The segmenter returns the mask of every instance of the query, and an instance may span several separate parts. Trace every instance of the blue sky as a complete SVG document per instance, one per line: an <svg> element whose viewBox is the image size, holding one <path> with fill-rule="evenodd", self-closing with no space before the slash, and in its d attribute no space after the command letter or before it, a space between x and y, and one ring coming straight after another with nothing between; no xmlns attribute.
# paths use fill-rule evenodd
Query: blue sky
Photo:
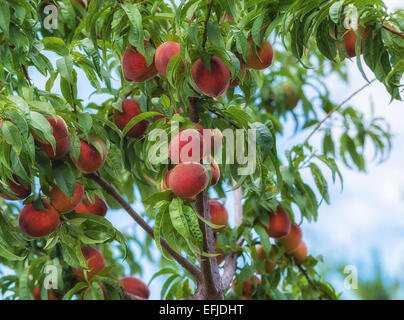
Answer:
<svg viewBox="0 0 404 320"><path fill-rule="evenodd" d="M317 223L303 223L304 238L310 253L315 256L322 255L325 261L324 266L341 262L358 267L358 277L367 278L373 269L369 266L374 258L372 254L373 250L378 250L383 269L387 278L400 276L404 266L404 256L402 252L404 245L404 172L403 167L404 147L404 102L390 102L390 97L381 84L375 83L351 100L351 104L365 113L369 113L371 101L373 101L377 115L383 116L390 124L395 137L393 141L393 148L390 158L382 164L369 163L367 174L357 172L341 167L344 178L344 190L340 193L340 185L330 186L331 198L331 206L321 205ZM346 85L340 81L330 77L328 83L334 101L341 101L365 83L353 59L349 64L350 83ZM107 218L119 229L124 228L143 237L143 233L123 210L108 212ZM89 95L93 90L80 72L78 94L84 101L101 102L104 98L100 95L95 95L88 99ZM278 141L278 145L286 149L297 143L302 142L309 132L308 131L298 135L281 137ZM337 291L343 293L343 298L353 298L352 292L343 288L343 277L332 277L331 280ZM33 69L29 69L30 75L36 85L42 88L46 85L41 75ZM142 278L146 283L158 269L143 261L146 266ZM154 281L151 286L151 298L158 300L162 282ZM225 205L230 213L231 225L234 225L234 215L233 196L230 194ZM401 0L385 0L390 10L404 7ZM315 135L310 142L314 145L319 145L321 135ZM135 203L134 207L140 213L143 209L141 203ZM373 155L369 147L369 159Z"/></svg>

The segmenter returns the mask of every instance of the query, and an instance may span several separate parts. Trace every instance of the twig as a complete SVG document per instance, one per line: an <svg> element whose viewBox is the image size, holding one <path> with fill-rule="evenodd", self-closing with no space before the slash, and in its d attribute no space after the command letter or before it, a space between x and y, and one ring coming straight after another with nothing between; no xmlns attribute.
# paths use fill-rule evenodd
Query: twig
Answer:
<svg viewBox="0 0 404 320"><path fill-rule="evenodd" d="M404 38L404 33L401 32L394 29L387 25L383 24L382 27L390 32L399 36L402 38Z"/></svg>
<svg viewBox="0 0 404 320"><path fill-rule="evenodd" d="M206 18L204 24L204 30L202 44L202 48L205 49L205 47L207 39L207 26L211 13L213 5L213 0L210 0L209 4L208 5L207 13Z"/></svg>
<svg viewBox="0 0 404 320"><path fill-rule="evenodd" d="M98 184L120 204L128 213L143 230L145 230L154 240L154 232L153 230L140 215L137 214L133 209L126 201L118 192L117 190L101 177L96 174L87 174L86 177L93 180ZM201 274L200 270L182 256L172 249L165 239L160 238L160 242L162 247L185 269L193 276L198 283L201 281Z"/></svg>
<svg viewBox="0 0 404 320"><path fill-rule="evenodd" d="M125 94L125 99L129 97L132 93L138 89L140 88L137 86L136 86L134 87L129 91Z"/></svg>
<svg viewBox="0 0 404 320"><path fill-rule="evenodd" d="M21 68L24 76L29 86L33 85L32 84L27 71L26 67L23 65L21 65Z"/></svg>
<svg viewBox="0 0 404 320"><path fill-rule="evenodd" d="M324 119L317 123L316 127L313 130L305 140L303 144L307 143L309 140L313 135L321 126L322 124L332 116L332 114L339 110L342 106L363 90L369 86L374 82L377 80L375 79L372 80L357 90L342 102L331 110L328 113Z"/></svg>

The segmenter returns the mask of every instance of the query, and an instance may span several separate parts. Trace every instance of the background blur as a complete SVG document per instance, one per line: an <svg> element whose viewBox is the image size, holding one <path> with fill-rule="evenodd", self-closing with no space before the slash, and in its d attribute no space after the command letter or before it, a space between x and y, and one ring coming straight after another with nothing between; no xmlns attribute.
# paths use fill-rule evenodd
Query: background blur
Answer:
<svg viewBox="0 0 404 320"><path fill-rule="evenodd" d="M340 166L344 179L344 188L342 192L339 183L330 186L331 206L324 204L320 207L319 218L316 223L303 223L304 238L310 254L315 256L322 255L324 262L319 267L326 278L336 289L343 299L404 299L404 277L401 272L404 267L404 145L404 102L390 102L389 96L381 84L375 83L353 98L349 103L368 114L373 103L376 115L385 117L390 125L394 135L392 152L387 161L380 164L369 161L366 173L359 173ZM334 101L342 101L357 89L366 83L357 68L355 60L348 61L350 80L348 85L330 77L328 83ZM144 232L135 226L130 217L122 210L109 211L106 217L118 228L144 238ZM285 137L278 137L278 146L280 154L297 142L302 142L311 131L307 130L297 135L293 135L293 122L292 120L288 136L288 124L284 127ZM79 97L85 102L101 102L106 98L102 95L88 96L93 90L83 74L79 72ZM344 288L344 269L346 265L356 268L358 279L358 289ZM141 259L139 263L144 266L144 273L137 276L148 282L158 268ZM159 299L163 279L156 279L151 284L151 299ZM34 69L29 69L30 75L35 85L41 88L45 88L45 79ZM234 196L230 193L226 203L231 219L230 225L234 225ZM384 0L390 10L404 8L403 0ZM143 212L143 205L137 201L134 206L138 212ZM311 142L314 146L320 146L314 135ZM372 149L368 148L368 159L372 158ZM157 250L154 246L150 249L157 255ZM136 257L140 257L141 252L136 252ZM8 273L13 271L1 270Z"/></svg>

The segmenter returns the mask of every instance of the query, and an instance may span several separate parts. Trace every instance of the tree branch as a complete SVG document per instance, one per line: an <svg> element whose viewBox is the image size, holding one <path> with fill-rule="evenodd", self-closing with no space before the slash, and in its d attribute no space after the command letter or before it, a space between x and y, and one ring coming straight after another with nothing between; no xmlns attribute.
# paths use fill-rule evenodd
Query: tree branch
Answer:
<svg viewBox="0 0 404 320"><path fill-rule="evenodd" d="M199 291L201 298L211 300L223 299L222 283L217 263L216 257L201 257L200 262L202 277L202 282L198 287L197 294ZM211 254L215 254L214 237L213 230L206 224L203 221L199 220L199 225L203 235L203 251ZM195 210L203 217L207 220L211 220L209 208L207 192L204 191L197 195L195 205ZM199 104L198 106L199 99L191 97L189 100L190 109L189 110L189 117L192 122L197 123L199 122ZM200 296L194 295L196 299Z"/></svg>
<svg viewBox="0 0 404 320"><path fill-rule="evenodd" d="M337 111L346 103L363 90L369 86L374 82L377 80L375 79L372 80L363 86L352 94L342 102L331 110L332 111L329 111L325 118L318 122L316 126L313 130L305 140L303 144L307 143L309 140L314 134L321 126L326 120L327 120Z"/></svg>
<svg viewBox="0 0 404 320"><path fill-rule="evenodd" d="M26 80L29 86L31 86L32 85L26 68L24 65L21 65L21 67L24 77Z"/></svg>
<svg viewBox="0 0 404 320"><path fill-rule="evenodd" d="M404 33L401 32L396 30L385 24L383 24L382 27L392 33L401 37L402 38L404 38Z"/></svg>
<svg viewBox="0 0 404 320"><path fill-rule="evenodd" d="M210 0L209 4L208 5L207 15L204 24L204 30L202 44L202 48L205 49L205 47L207 39L207 25L210 18L211 13L213 5L213 0Z"/></svg>
<svg viewBox="0 0 404 320"><path fill-rule="evenodd" d="M87 174L86 177L93 180L98 184L120 204L128 213L143 230L145 230L154 240L154 231L141 216L136 213L133 209L126 201L118 192L117 190L101 177L96 174ZM160 237L160 242L162 247L185 269L193 276L198 283L201 281L201 271L181 255L176 252L166 241L166 240Z"/></svg>

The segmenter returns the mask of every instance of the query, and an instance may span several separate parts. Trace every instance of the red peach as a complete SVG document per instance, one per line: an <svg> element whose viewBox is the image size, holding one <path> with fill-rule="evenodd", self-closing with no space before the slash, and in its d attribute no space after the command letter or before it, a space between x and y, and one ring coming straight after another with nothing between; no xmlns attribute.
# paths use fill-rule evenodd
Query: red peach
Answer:
<svg viewBox="0 0 404 320"><path fill-rule="evenodd" d="M180 52L180 44L176 42L171 41L167 41L159 46L156 50L155 57L155 64L156 68L161 75L167 76L166 72L167 66L172 57Z"/></svg>
<svg viewBox="0 0 404 320"><path fill-rule="evenodd" d="M275 269L276 265L276 260L275 262L276 257L276 253L272 250L270 252L270 259L266 257L265 252L263 246L262 247L261 245L256 248L258 260L261 261L265 261L265 269L267 273L269 273L273 271Z"/></svg>
<svg viewBox="0 0 404 320"><path fill-rule="evenodd" d="M117 126L122 130L124 129L126 125L130 122L131 119L138 115L142 113L140 107L135 100L131 99L126 99L122 101L122 111L116 110L114 114L114 120ZM127 136L136 138L142 136L146 131L149 125L149 124L146 120L142 120L135 125L128 131Z"/></svg>
<svg viewBox="0 0 404 320"><path fill-rule="evenodd" d="M89 281L93 276L94 276L100 272L105 268L105 261L103 256L101 252L94 247L82 246L81 251L84 257L87 261L87 266L89 270L87 272L87 277ZM85 280L84 273L83 269L73 268L72 269L73 272L79 280L83 281Z"/></svg>
<svg viewBox="0 0 404 320"><path fill-rule="evenodd" d="M252 46L252 41L253 40L249 39L250 45L250 49L247 62L247 68L249 68L257 70L261 70L265 69L271 65L273 60L274 51L271 45L268 41L264 40L263 41L260 49L257 48L257 51L258 59L255 55Z"/></svg>
<svg viewBox="0 0 404 320"><path fill-rule="evenodd" d="M211 157L211 163L210 165L212 173L211 184L209 185L213 186L216 185L220 178L220 169L217 163L213 157Z"/></svg>
<svg viewBox="0 0 404 320"><path fill-rule="evenodd" d="M286 102L287 100L287 108L291 110L292 109L293 109L297 106L299 99L296 95L294 91L294 90L289 87L285 87L285 92L287 97Z"/></svg>
<svg viewBox="0 0 404 320"><path fill-rule="evenodd" d="M348 57L352 58L356 56L356 50L355 50L357 38L359 33L360 33L361 27L360 25L358 28L357 34L353 29L348 29L350 30L343 34L343 40L346 51L346 53ZM369 31L369 29L367 26L365 30L362 34L361 41L361 46L360 51L362 54L362 43L363 41L366 37ZM338 50L341 54L341 55L345 56L345 53L343 53L339 43L337 41L336 44ZM338 37L338 31L336 28L336 37Z"/></svg>
<svg viewBox="0 0 404 320"><path fill-rule="evenodd" d="M217 97L225 93L228 88L230 84L230 72L226 65L216 56L212 56L210 63L210 71L204 67L201 59L198 59L193 65L191 71L192 78L197 88L205 94L212 97Z"/></svg>
<svg viewBox="0 0 404 320"><path fill-rule="evenodd" d="M286 237L279 239L279 242L283 244L286 253L291 253L297 249L298 248L302 241L302 231L300 227L295 224L293 224L289 233Z"/></svg>
<svg viewBox="0 0 404 320"><path fill-rule="evenodd" d="M203 138L197 130L193 129L186 129L181 131L171 139L169 146L169 155L173 164L184 162L199 162L206 153L204 147Z"/></svg>
<svg viewBox="0 0 404 320"><path fill-rule="evenodd" d="M149 289L143 281L135 277L131 276L132 277L123 277L120 281L123 287L123 290L126 291L131 294L139 297L144 299L148 299L150 295L150 293Z"/></svg>
<svg viewBox="0 0 404 320"><path fill-rule="evenodd" d="M91 136L88 141L97 142L100 144L103 151L102 156L95 147L91 144L83 140L81 140L80 154L78 160L74 159L71 153L70 156L73 162L80 171L86 174L92 173L98 170L103 166L107 156L107 151L104 143L100 140Z"/></svg>
<svg viewBox="0 0 404 320"><path fill-rule="evenodd" d="M84 193L84 185L77 181L72 199L67 195L56 185L50 192L50 200L52 205L58 212L62 213L66 213L74 210L81 201L83 197Z"/></svg>
<svg viewBox="0 0 404 320"><path fill-rule="evenodd" d="M8 200L21 200L27 198L31 193L31 184L20 184L19 181L20 181L18 177L14 174L12 175L13 179L14 180L8 179L8 184L10 189L14 195L14 197L11 197L4 193L0 193L0 196Z"/></svg>
<svg viewBox="0 0 404 320"><path fill-rule="evenodd" d="M250 298L255 292L258 285L262 283L261 282L259 278L255 276L253 277L256 279L249 279L244 281L242 285L243 287L242 291L242 295L247 298ZM234 292L236 292L236 288L237 284L234 280L232 286Z"/></svg>
<svg viewBox="0 0 404 320"><path fill-rule="evenodd" d="M183 199L188 199L194 197L204 190L205 190L209 182L209 175L207 171L201 163L190 162L181 163L172 169L168 177L167 185L170 187L174 194Z"/></svg>
<svg viewBox="0 0 404 320"><path fill-rule="evenodd" d="M51 143L42 140L35 134L33 134L34 138L38 144L48 156L52 160L57 160L62 158L69 152L70 146L70 135L66 124L64 120L58 115L56 121L54 117L50 116L47 119L51 126L53 130L53 135L56 141L55 150L53 150Z"/></svg>
<svg viewBox="0 0 404 320"><path fill-rule="evenodd" d="M38 238L46 236L52 233L58 228L60 221L59 213L51 206L48 200L43 199L42 204L45 210L36 209L32 203L26 204L20 213L18 221L20 229L27 235L33 238Z"/></svg>
<svg viewBox="0 0 404 320"><path fill-rule="evenodd" d="M287 236L289 233L291 229L291 223L288 215L284 208L280 206L278 206L276 213L270 212L268 213L269 225L268 227L261 223L261 224L266 230L269 236L275 238L279 239Z"/></svg>
<svg viewBox="0 0 404 320"><path fill-rule="evenodd" d="M225 230L227 225L228 225L228 213L226 209L219 201L215 200L209 200L209 207L211 218L211 222L216 225L222 225L224 226L216 229L213 229L214 232L220 232Z"/></svg>
<svg viewBox="0 0 404 320"><path fill-rule="evenodd" d="M155 67L154 60L151 65L148 66L145 58L136 48L132 46L126 50L123 56L122 63L122 69L124 77L127 81L142 82L146 81L157 75L157 71ZM149 42L145 40L144 45L146 49Z"/></svg>
<svg viewBox="0 0 404 320"><path fill-rule="evenodd" d="M79 203L75 210L78 213L91 213L100 216L105 216L107 212L108 209L106 205L105 201L98 196L96 195L94 199L96 201L92 204L89 199L85 199L84 201Z"/></svg>
<svg viewBox="0 0 404 320"><path fill-rule="evenodd" d="M291 255L295 260L296 264L302 264L307 256L308 252L306 244L302 241L296 250L294 250L291 254Z"/></svg>
<svg viewBox="0 0 404 320"><path fill-rule="evenodd" d="M40 291L40 287L39 286L35 286L33 294L34 296L34 300L42 300L41 297ZM49 289L48 292L48 300L58 300L54 293L52 289Z"/></svg>

